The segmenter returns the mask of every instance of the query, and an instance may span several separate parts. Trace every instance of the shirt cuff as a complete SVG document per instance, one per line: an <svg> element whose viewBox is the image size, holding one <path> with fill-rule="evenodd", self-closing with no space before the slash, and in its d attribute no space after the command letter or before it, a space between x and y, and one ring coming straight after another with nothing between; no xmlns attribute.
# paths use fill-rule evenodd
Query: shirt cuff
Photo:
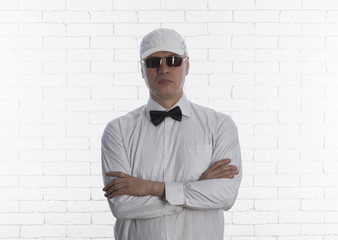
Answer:
<svg viewBox="0 0 338 240"><path fill-rule="evenodd" d="M172 205L184 205L185 203L184 188L183 183L166 182L165 185L165 197L168 202Z"/></svg>

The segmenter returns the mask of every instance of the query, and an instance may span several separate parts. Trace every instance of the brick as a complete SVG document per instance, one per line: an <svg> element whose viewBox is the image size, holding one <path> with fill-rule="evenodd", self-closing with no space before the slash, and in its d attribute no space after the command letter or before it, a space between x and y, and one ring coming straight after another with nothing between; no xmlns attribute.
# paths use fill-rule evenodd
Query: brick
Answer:
<svg viewBox="0 0 338 240"><path fill-rule="evenodd" d="M255 203L254 208L255 206L256 211L273 211L271 212L278 211L296 211L300 209L300 200L296 199L289 200L271 199L266 199L266 198L263 200L256 200Z"/></svg>
<svg viewBox="0 0 338 240"><path fill-rule="evenodd" d="M142 37L147 34L151 31L160 27L160 25L156 23L148 23L144 24L136 23L118 23L114 24L114 34L110 34L116 36L120 36L127 37L125 36L133 37L137 36L139 37L143 36ZM130 9L130 5L128 3L129 7Z"/></svg>
<svg viewBox="0 0 338 240"><path fill-rule="evenodd" d="M138 62L135 61L131 62L110 62L106 61L108 62L93 62L91 65L91 72L94 73L100 73L104 72L107 73L120 73L137 72L138 68Z"/></svg>
<svg viewBox="0 0 338 240"><path fill-rule="evenodd" d="M1 226L0 233L1 236L4 237L12 238L15 237L20 237L20 227L18 226Z"/></svg>
<svg viewBox="0 0 338 240"><path fill-rule="evenodd" d="M254 187L249 187L243 188L244 187L240 188L238 198L244 200L250 200L254 199L256 200L255 203L257 203L258 199L275 199L277 196L277 189L275 188L264 187L264 188L257 187L253 188Z"/></svg>
<svg viewBox="0 0 338 240"><path fill-rule="evenodd" d="M43 214L35 213L2 213L0 216L0 224L3 225L40 225L44 223L44 216Z"/></svg>
<svg viewBox="0 0 338 240"><path fill-rule="evenodd" d="M327 212L329 213L325 213L325 223L337 223L337 219L336 216L337 216L335 212Z"/></svg>
<svg viewBox="0 0 338 240"><path fill-rule="evenodd" d="M302 34L305 35L313 35L314 32L316 32L316 35L321 36L330 36L337 35L338 33L338 24L315 24L317 23L310 24L312 23L306 24L302 24Z"/></svg>
<svg viewBox="0 0 338 240"><path fill-rule="evenodd" d="M17 9L19 5L19 1L17 0L1 0L0 3L1 3L0 5L0 9L7 9L5 10L13 9Z"/></svg>
<svg viewBox="0 0 338 240"><path fill-rule="evenodd" d="M251 9L255 7L255 3L254 0L245 0L241 1L231 0L224 2L225 1L209 0L208 3L209 9L214 10L221 10L226 9L230 10L245 9Z"/></svg>
<svg viewBox="0 0 338 240"><path fill-rule="evenodd" d="M269 61L261 62L255 62L251 61L253 62L235 62L233 67L234 69L233 71L236 73L277 73L280 71L279 68L279 64L276 62L267 62Z"/></svg>
<svg viewBox="0 0 338 240"><path fill-rule="evenodd" d="M330 149L336 149L336 145L338 138L338 137L334 136L332 137L327 137L325 140L325 148Z"/></svg>
<svg viewBox="0 0 338 240"><path fill-rule="evenodd" d="M232 47L237 48L277 48L278 46L278 37L274 36L233 36L232 39Z"/></svg>
<svg viewBox="0 0 338 240"><path fill-rule="evenodd" d="M66 185L66 181L64 177L52 176L34 176L30 177L20 177L20 183L21 181L20 187L26 188L31 187L39 188L58 187L65 187Z"/></svg>
<svg viewBox="0 0 338 240"><path fill-rule="evenodd" d="M96 162L101 160L101 151L99 150L71 150L67 151L67 161L78 162ZM105 124L106 124L110 121L106 121ZM101 175L101 172L100 173Z"/></svg>
<svg viewBox="0 0 338 240"><path fill-rule="evenodd" d="M110 12L103 11L105 12L99 11L92 11L90 15L91 19L91 22L96 23L105 23L110 22L108 23L122 22L126 23L137 22L138 16L138 12L140 15L141 11L135 12L137 11L126 11L120 10L122 11L108 11Z"/></svg>
<svg viewBox="0 0 338 240"><path fill-rule="evenodd" d="M116 219L115 218L110 212L105 212L103 213L94 213L92 216L93 225L94 224L103 225L107 225L114 224Z"/></svg>
<svg viewBox="0 0 338 240"><path fill-rule="evenodd" d="M322 125L324 124L305 124L301 126L301 133L302 135L315 136L337 136L338 134L338 124L328 124Z"/></svg>
<svg viewBox="0 0 338 240"><path fill-rule="evenodd" d="M281 212L279 215L279 223L284 224L295 224L299 223L303 224L314 223L312 224L319 223L324 223L324 215L323 213L313 212Z"/></svg>
<svg viewBox="0 0 338 240"><path fill-rule="evenodd" d="M115 101L109 100L70 100L68 103L69 110L77 112L88 112L88 111L92 112L111 111L114 109L114 105Z"/></svg>
<svg viewBox="0 0 338 240"><path fill-rule="evenodd" d="M185 10L183 9L198 10L204 9L207 7L208 3L208 1L206 0L198 0L193 2L185 0L182 1L178 0L172 0L174 1L169 1L161 2L161 7L162 9L171 10Z"/></svg>
<svg viewBox="0 0 338 240"><path fill-rule="evenodd" d="M219 35L253 35L255 30L253 29L255 28L253 24L251 23L209 23L209 32L210 34Z"/></svg>
<svg viewBox="0 0 338 240"><path fill-rule="evenodd" d="M278 114L278 118L279 122L284 123L322 123L324 118L324 114L319 112L308 112L302 111L304 112L279 112Z"/></svg>
<svg viewBox="0 0 338 240"><path fill-rule="evenodd" d="M43 125L39 126L21 126L20 131L20 135L24 137L61 137L66 135L66 130L64 126L48 126Z"/></svg>
<svg viewBox="0 0 338 240"><path fill-rule="evenodd" d="M221 88L214 86L216 87L206 87L208 88L202 87L196 87L191 86L186 92L186 94L188 97L189 98L199 98L216 99L229 98L231 95L231 88ZM203 96L200 95L203 94Z"/></svg>
<svg viewBox="0 0 338 240"><path fill-rule="evenodd" d="M327 150L329 149L311 149L307 150L304 150L300 152L301 161L302 160L313 161L317 161L318 159L322 159L326 161L333 161L336 159L332 156L334 156L338 153L337 149Z"/></svg>
<svg viewBox="0 0 338 240"><path fill-rule="evenodd" d="M279 12L277 11L269 11L263 10L265 11L257 10L251 10L247 11L234 11L233 16L234 21L237 22L279 22Z"/></svg>
<svg viewBox="0 0 338 240"><path fill-rule="evenodd" d="M30 201L24 200L20 202L20 212L26 213L24 212L39 213L44 213L51 212L55 213L58 212L62 212L62 213L66 212L66 202L60 201L44 201L46 200L40 201Z"/></svg>
<svg viewBox="0 0 338 240"><path fill-rule="evenodd" d="M254 107L254 103L252 100L244 99L238 99L218 100L210 99L209 102L210 106L211 106L219 111L225 112L238 111L253 111Z"/></svg>
<svg viewBox="0 0 338 240"><path fill-rule="evenodd" d="M336 203L337 199L304 199L306 200L302 200L301 210L308 211L337 211L337 207L338 208Z"/></svg>
<svg viewBox="0 0 338 240"><path fill-rule="evenodd" d="M325 186L330 187L337 187L338 183L337 185L338 176L336 175L320 175L316 174L318 175L305 175L301 176L301 186L310 187L310 186L315 187L321 187Z"/></svg>
<svg viewBox="0 0 338 240"><path fill-rule="evenodd" d="M20 25L20 33L21 35L32 36L65 36L66 34L66 28L64 24L58 23L26 23Z"/></svg>
<svg viewBox="0 0 338 240"><path fill-rule="evenodd" d="M91 224L91 214L87 213L47 213L49 214L45 214L45 224L52 225L67 225L65 226L74 225L87 225Z"/></svg>
<svg viewBox="0 0 338 240"><path fill-rule="evenodd" d="M43 21L46 22L55 22L74 23L88 23L90 18L89 14L88 12L70 11L44 11L43 14Z"/></svg>
<svg viewBox="0 0 338 240"><path fill-rule="evenodd" d="M247 122L263 124L272 123L277 123L277 113L269 112L233 112L231 115L231 116L237 124L238 123L249 123Z"/></svg>
<svg viewBox="0 0 338 240"><path fill-rule="evenodd" d="M67 10L92 10L90 11L97 10L112 10L113 6L113 5L112 1L108 0L67 0Z"/></svg>
<svg viewBox="0 0 338 240"><path fill-rule="evenodd" d="M69 237L77 237L75 238L84 237L99 237L103 238L106 237L110 237L114 236L112 227L108 225L93 225L91 226L69 226L68 229L67 233Z"/></svg>
<svg viewBox="0 0 338 240"><path fill-rule="evenodd" d="M24 163L18 162L13 162L15 163L10 162L6 163L7 162L1 162L0 165L0 172L2 176L9 175L25 176L29 175L31 176L38 175L42 175L43 171L43 164L41 163L35 163L31 162L27 163L23 162Z"/></svg>
<svg viewBox="0 0 338 240"><path fill-rule="evenodd" d="M307 61L338 61L338 56L337 58L338 50L338 49L320 49L318 50L304 50L301 52L301 56L302 60Z"/></svg>
<svg viewBox="0 0 338 240"><path fill-rule="evenodd" d="M326 187L325 190L325 198L330 199L337 199L338 197L338 188L336 187Z"/></svg>
<svg viewBox="0 0 338 240"><path fill-rule="evenodd" d="M115 51L100 50L92 49L88 49L86 50L83 49L79 50L71 50L67 52L67 56L68 60L73 61L106 61L113 60L114 52Z"/></svg>
<svg viewBox="0 0 338 240"><path fill-rule="evenodd" d="M325 39L326 47L328 48L332 48L337 49L338 47L338 42L337 44L338 38L338 37L334 36L329 36L331 37L326 37Z"/></svg>
<svg viewBox="0 0 338 240"><path fill-rule="evenodd" d="M64 176L86 175L90 173L90 167L89 163L79 163L71 162L68 162L64 163L45 163L44 167L44 171L45 175Z"/></svg>
<svg viewBox="0 0 338 240"><path fill-rule="evenodd" d="M21 227L21 237L28 238L44 238L49 237L62 238L66 237L67 227L62 225L44 225L42 226L25 226Z"/></svg>
<svg viewBox="0 0 338 240"><path fill-rule="evenodd" d="M18 110L19 108L19 101L17 100L2 100L4 101L0 101L0 111L3 112L13 112Z"/></svg>
<svg viewBox="0 0 338 240"><path fill-rule="evenodd" d="M186 18L186 22L208 22L206 23L215 22L232 22L232 12L230 11L223 11L218 9L218 11L191 11L189 10L185 11Z"/></svg>
<svg viewBox="0 0 338 240"><path fill-rule="evenodd" d="M84 124L89 123L89 113L83 112L64 112L60 113L46 112L48 113L44 113L44 122L47 124Z"/></svg>
<svg viewBox="0 0 338 240"><path fill-rule="evenodd" d="M117 116L116 112L99 112L97 113L92 113L91 115L90 122L94 124L105 124L109 122L113 119L117 118Z"/></svg>
<svg viewBox="0 0 338 240"><path fill-rule="evenodd" d="M1 23L0 26L0 36L14 36L18 35L19 31L19 27L18 24L12 23Z"/></svg>
<svg viewBox="0 0 338 240"><path fill-rule="evenodd" d="M319 98L324 97L324 90L326 90L322 87L301 87L301 88L294 86L283 86L279 87L279 96L283 98Z"/></svg>
<svg viewBox="0 0 338 240"><path fill-rule="evenodd" d="M51 51L43 50L22 50L20 56L22 61L31 62L36 62L55 61L62 61L66 60L66 51L60 50L49 50Z"/></svg>
<svg viewBox="0 0 338 240"><path fill-rule="evenodd" d="M308 0L304 2L303 3L303 8L306 9L338 9L338 5L336 1L332 0L321 0L323 1L317 0Z"/></svg>
<svg viewBox="0 0 338 240"><path fill-rule="evenodd" d="M190 68L189 73L192 74L211 73L228 73L232 72L232 64L228 62L212 61L209 61L205 62L195 62L190 65Z"/></svg>
<svg viewBox="0 0 338 240"><path fill-rule="evenodd" d="M323 48L325 47L325 38L321 36L300 36L302 37L296 36L280 36L279 39L279 47L282 48L301 49L314 49ZM329 41L327 37L326 41Z"/></svg>
<svg viewBox="0 0 338 240"><path fill-rule="evenodd" d="M149 11L139 11L138 14L138 20L143 23L147 23L166 22L184 22L185 20L185 15L183 11L155 11L151 11L151 14L149 14ZM181 9L181 8L175 1L171 1L170 0L170 4L174 4L173 3L177 6L177 10ZM206 0L198 0L202 2ZM165 3L169 3L169 2L165 2ZM182 2L184 1L179 1Z"/></svg>
<svg viewBox="0 0 338 240"><path fill-rule="evenodd" d="M262 176L254 176L254 186L259 187L298 187L299 185L299 178L298 176L286 175L274 175L276 176L270 175L266 175ZM276 169L279 169L279 165L278 168Z"/></svg>
<svg viewBox="0 0 338 240"><path fill-rule="evenodd" d="M203 36L197 36L187 37L185 40L188 47L188 50L196 48L198 49L209 48L223 48L227 45L230 46L230 38L229 38L222 36L207 36L201 35ZM222 49L217 49L218 51L222 51ZM191 59L195 59L196 58L191 57ZM230 51L230 50L231 49L227 50Z"/></svg>
<svg viewBox="0 0 338 240"><path fill-rule="evenodd" d="M19 177L13 176L0 176L0 187L18 187L19 185Z"/></svg>
<svg viewBox="0 0 338 240"><path fill-rule="evenodd" d="M130 37L118 36L110 37L112 36L106 36L102 37L98 36L99 37L93 36L90 40L91 48L101 49L102 48L109 48L107 49L114 48L118 49L121 48L134 48L138 47L137 39L131 36Z"/></svg>
<svg viewBox="0 0 338 240"><path fill-rule="evenodd" d="M260 61L299 61L301 57L299 51L300 50L295 50L275 49L265 49L263 50L256 50L255 53L255 60Z"/></svg>
<svg viewBox="0 0 338 240"><path fill-rule="evenodd" d="M297 125L292 125L288 124L288 125L277 124L271 125L273 124L266 125L268 124L257 124L256 126L255 124L254 135L259 136L288 136L297 135L299 132L299 126Z"/></svg>
<svg viewBox="0 0 338 240"><path fill-rule="evenodd" d="M256 74L255 76L256 80L255 82L262 85L271 86L277 86L275 85L282 86L299 86L301 83L301 78L299 74L280 74L282 73L274 74L267 74L261 73L263 74Z"/></svg>
<svg viewBox="0 0 338 240"><path fill-rule="evenodd" d="M20 9L27 10L64 10L65 8L65 0L47 0L49 1L41 0L21 0L19 5Z"/></svg>
<svg viewBox="0 0 338 240"><path fill-rule="evenodd" d="M225 224L225 229L227 229L226 235L235 236L253 236L254 234L254 226L250 225L237 225L231 224L229 225Z"/></svg>
<svg viewBox="0 0 338 240"><path fill-rule="evenodd" d="M97 36L114 35L114 25L109 23L96 23L94 24L68 24L67 27L67 35L70 36Z"/></svg>
<svg viewBox="0 0 338 240"><path fill-rule="evenodd" d="M212 74L208 75L209 77L209 81L208 81L210 85L223 86L243 85L253 85L254 83L254 78L253 74L237 74L231 73L233 74ZM191 75L188 80L188 82L191 77Z"/></svg>
<svg viewBox="0 0 338 240"><path fill-rule="evenodd" d="M83 188L49 188L44 190L44 199L47 200L87 200L87 202L90 198L90 193L89 189Z"/></svg>
<svg viewBox="0 0 338 240"><path fill-rule="evenodd" d="M11 162L11 161L14 162L19 160L19 154L18 152L14 150L15 151L8 151L1 149L0 152L0 159L2 159L2 161Z"/></svg>
<svg viewBox="0 0 338 240"><path fill-rule="evenodd" d="M0 137L18 137L19 135L19 127L17 126L11 126L8 125L4 126L0 126Z"/></svg>
<svg viewBox="0 0 338 240"><path fill-rule="evenodd" d="M321 174L323 171L323 164L320 162L305 162L307 163L301 162L283 162L278 164L277 173L283 175L288 175L293 174L298 175L317 174Z"/></svg>
<svg viewBox="0 0 338 240"><path fill-rule="evenodd" d="M42 99L43 97L43 92L41 88L1 88L0 91L0 99L4 98L5 99Z"/></svg>
<svg viewBox="0 0 338 240"><path fill-rule="evenodd" d="M295 99L281 99L275 98L277 99L272 98L268 101L261 99L257 99L255 102L255 110L258 111L263 111L267 112L272 111L297 111L301 109L300 102L299 100Z"/></svg>
<svg viewBox="0 0 338 240"><path fill-rule="evenodd" d="M73 213L89 213L108 212L111 214L106 200L102 201L92 201L94 200L86 201L79 201L75 200L73 201L68 201L67 204L67 208L68 212Z"/></svg>
<svg viewBox="0 0 338 240"><path fill-rule="evenodd" d="M56 87L65 86L66 84L66 78L64 75L58 74L53 75L43 74L40 73L39 75L21 75L20 82L20 86L23 87Z"/></svg>
<svg viewBox="0 0 338 240"><path fill-rule="evenodd" d="M301 230L301 228L299 224L280 224L282 225L276 224L267 224L263 225L259 225L255 226L255 235L258 236L286 236L284 235L293 236L297 236L300 234Z"/></svg>
<svg viewBox="0 0 338 240"><path fill-rule="evenodd" d="M105 124L103 125L69 125L67 128L67 136L72 137L100 137L102 134L104 130L105 126Z"/></svg>
<svg viewBox="0 0 338 240"><path fill-rule="evenodd" d="M84 49L89 47L89 38L87 37L46 37L43 42L44 44L44 49Z"/></svg>
<svg viewBox="0 0 338 240"><path fill-rule="evenodd" d="M42 138L24 138L12 137L10 138L6 138L6 140L1 138L0 139L0 145L1 145L3 150L33 150L42 149Z"/></svg>
<svg viewBox="0 0 338 240"><path fill-rule="evenodd" d="M42 71L42 63L29 63L25 62L13 63L15 62L1 63L0 61L0 69L2 69L3 74L35 74Z"/></svg>
<svg viewBox="0 0 338 240"><path fill-rule="evenodd" d="M233 224L250 225L266 224L277 223L278 221L278 214L274 212L249 212L243 213L245 212L239 213L235 213L237 212L233 213Z"/></svg>
<svg viewBox="0 0 338 240"><path fill-rule="evenodd" d="M43 71L44 73L55 74L76 73L89 73L90 69L90 63L88 62L45 62L44 64Z"/></svg>
<svg viewBox="0 0 338 240"><path fill-rule="evenodd" d="M239 87L234 87L232 92L232 96L236 98L255 98L253 99L262 98L273 98L277 96L277 88L274 87L250 86L243 87L241 86Z"/></svg>
<svg viewBox="0 0 338 240"><path fill-rule="evenodd" d="M101 188L103 187L102 176L70 176L72 177L67 177L67 186L70 187L85 187L92 188L94 187Z"/></svg>
<svg viewBox="0 0 338 240"><path fill-rule="evenodd" d="M52 88L45 88L44 91L44 98L47 99L89 99L91 94L90 93L90 89L88 88L78 88L80 87L74 88L69 87L65 88L59 88L56 87Z"/></svg>
<svg viewBox="0 0 338 240"><path fill-rule="evenodd" d="M66 104L65 100L26 100L20 102L20 110L24 112L35 112L33 113L39 112L43 113L41 112L53 111L53 112L57 111L61 111L65 109L66 105Z"/></svg>
<svg viewBox="0 0 338 240"><path fill-rule="evenodd" d="M209 59L213 61L253 61L254 59L254 51L245 49L244 50L236 49L210 49L209 52Z"/></svg>
<svg viewBox="0 0 338 240"><path fill-rule="evenodd" d="M23 49L41 49L42 47L42 37L38 36L24 37L26 36L17 36L15 37L1 37L0 40L0 49L7 49L5 50L12 49L18 50ZM0 25L1 27L1 23Z"/></svg>
<svg viewBox="0 0 338 240"><path fill-rule="evenodd" d="M307 235L317 235L321 236L326 235L337 235L338 233L338 224L304 224L302 227L301 233Z"/></svg>
<svg viewBox="0 0 338 240"><path fill-rule="evenodd" d="M323 198L324 194L324 192L323 188L319 187L301 187L297 188L291 187L293 188L279 188L278 195L279 198L282 199L319 199Z"/></svg>
<svg viewBox="0 0 338 240"><path fill-rule="evenodd" d="M17 201L1 201L0 204L0 213L19 212L19 202Z"/></svg>
<svg viewBox="0 0 338 240"><path fill-rule="evenodd" d="M137 88L135 87L94 87L96 88L92 88L92 98L95 99L133 99L137 97Z"/></svg>
<svg viewBox="0 0 338 240"><path fill-rule="evenodd" d="M254 6L258 9L301 9L302 7L302 1L300 0L288 0L284 1L274 0L257 0L256 2L256 6Z"/></svg>
<svg viewBox="0 0 338 240"><path fill-rule="evenodd" d="M326 98L320 99L320 98L318 99L307 99L302 101L302 110L305 111L334 111L336 108L336 102Z"/></svg>
<svg viewBox="0 0 338 240"><path fill-rule="evenodd" d="M326 18L326 14L325 11L306 11L302 10L294 11L283 10L285 11L281 11L280 17L280 21L283 22L293 22L312 23L321 23L325 22Z"/></svg>
<svg viewBox="0 0 338 240"><path fill-rule="evenodd" d="M43 190L39 189L31 188L32 189L26 188L28 189L16 188L0 188L0 200L26 200L24 201L31 200L42 200L43 196Z"/></svg>
<svg viewBox="0 0 338 240"><path fill-rule="evenodd" d="M113 9L116 10L157 10L161 8L161 2L154 0L146 0L141 2L136 0L131 0L127 1L121 0L115 0L114 2Z"/></svg>
<svg viewBox="0 0 338 240"><path fill-rule="evenodd" d="M296 35L300 35L301 31L301 26L300 24L292 23L256 23L255 26L255 34L258 35L280 35L285 36Z"/></svg>
<svg viewBox="0 0 338 240"><path fill-rule="evenodd" d="M327 72L330 73L338 73L337 67L338 63L338 61L334 61L336 62L327 62Z"/></svg>
<svg viewBox="0 0 338 240"><path fill-rule="evenodd" d="M324 143L324 142L322 137L307 137L303 136L297 137L299 136L296 136L292 137L280 137L278 140L278 144L279 148L284 148L295 149L295 148L302 149L311 149L311 148L315 149L322 148Z"/></svg>
<svg viewBox="0 0 338 240"><path fill-rule="evenodd" d="M262 150L256 149L254 153L254 160L257 161L268 161L266 162L273 161L279 162L284 161L297 161L300 159L298 151L289 149L275 149L277 150L272 149L266 150Z"/></svg>

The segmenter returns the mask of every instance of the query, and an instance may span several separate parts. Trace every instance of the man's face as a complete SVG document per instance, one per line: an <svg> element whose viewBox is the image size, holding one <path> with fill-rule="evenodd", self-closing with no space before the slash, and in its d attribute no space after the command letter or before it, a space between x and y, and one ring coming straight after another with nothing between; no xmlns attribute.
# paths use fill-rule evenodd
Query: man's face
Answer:
<svg viewBox="0 0 338 240"><path fill-rule="evenodd" d="M150 96L157 102L173 101L178 101L183 94L183 88L185 80L185 76L188 74L189 68L189 57L187 60L182 62L181 66L177 67L169 67L167 64L165 59L162 59L162 62L160 66L155 68L149 68L144 64L142 64L142 75L148 87L150 92ZM180 56L178 55L170 52L161 51L152 54L146 58L148 59L154 57L165 58L170 56ZM181 56L180 57L184 58L186 56Z"/></svg>

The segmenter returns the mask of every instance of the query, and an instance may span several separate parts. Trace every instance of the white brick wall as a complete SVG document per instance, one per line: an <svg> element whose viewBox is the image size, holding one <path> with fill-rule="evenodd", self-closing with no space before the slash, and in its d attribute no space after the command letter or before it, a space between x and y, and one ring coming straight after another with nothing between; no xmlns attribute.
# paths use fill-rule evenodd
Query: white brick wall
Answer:
<svg viewBox="0 0 338 240"><path fill-rule="evenodd" d="M185 36L191 60L191 71L186 82L186 94L192 100L231 115L238 125L242 149L244 174L242 186L235 207L225 214L225 240L338 240L338 0L178 0L0 0L0 239L93 240L112 239L115 220L102 193L100 157L100 137L107 122L145 103L149 95L140 74L138 46L143 35L158 27L174 28Z"/></svg>

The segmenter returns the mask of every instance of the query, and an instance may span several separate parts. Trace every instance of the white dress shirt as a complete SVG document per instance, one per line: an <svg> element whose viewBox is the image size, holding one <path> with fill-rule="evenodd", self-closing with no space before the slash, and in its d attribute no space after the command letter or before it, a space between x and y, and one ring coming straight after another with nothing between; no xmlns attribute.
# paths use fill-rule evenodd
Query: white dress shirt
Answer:
<svg viewBox="0 0 338 240"><path fill-rule="evenodd" d="M149 110L166 110L150 98L148 104L110 122L107 126L102 137L102 166L105 185L110 182L113 178L105 176L104 172L113 171L120 171L141 179L165 182L165 199L154 196L137 197L126 195L119 196L108 200L112 212L117 219L115 226L115 240L223 240L224 226L224 220L223 211L231 208L236 199L241 180L242 173L240 148L238 139L237 128L231 118L226 115L190 102L184 96L172 107L179 106L183 112L182 121L177 121L167 116L159 126L154 126L150 120ZM232 179L218 179L198 181L203 172L215 162L230 157L232 165L236 165L239 169L239 174Z"/></svg>

